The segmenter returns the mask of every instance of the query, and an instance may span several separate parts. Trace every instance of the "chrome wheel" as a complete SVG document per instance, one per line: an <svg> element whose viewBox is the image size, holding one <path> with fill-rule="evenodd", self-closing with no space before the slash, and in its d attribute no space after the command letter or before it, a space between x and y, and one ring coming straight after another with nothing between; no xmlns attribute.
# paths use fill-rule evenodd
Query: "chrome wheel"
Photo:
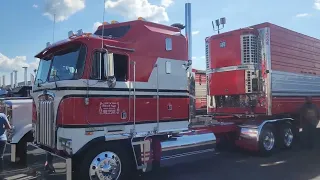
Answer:
<svg viewBox="0 0 320 180"><path fill-rule="evenodd" d="M287 147L291 146L291 145L293 141L293 137L294 139L293 134L291 128L286 128L283 130L284 132L283 131L284 135L284 140L283 138L284 142L284 145Z"/></svg>
<svg viewBox="0 0 320 180"><path fill-rule="evenodd" d="M267 132L266 133L266 134L263 140L263 145L265 149L265 150L269 151L273 149L275 142L275 140L273 132L269 131Z"/></svg>
<svg viewBox="0 0 320 180"><path fill-rule="evenodd" d="M111 152L103 152L99 154L98 154L93 160L90 165L89 173L90 177L90 180L117 180L119 177L121 173L121 163L120 159L115 153Z"/></svg>

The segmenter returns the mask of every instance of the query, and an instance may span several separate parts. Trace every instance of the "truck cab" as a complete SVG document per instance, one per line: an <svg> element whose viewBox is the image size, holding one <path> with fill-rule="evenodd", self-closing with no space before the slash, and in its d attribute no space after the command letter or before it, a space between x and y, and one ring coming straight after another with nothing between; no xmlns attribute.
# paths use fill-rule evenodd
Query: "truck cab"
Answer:
<svg viewBox="0 0 320 180"><path fill-rule="evenodd" d="M74 127L101 126L109 124L126 125L124 131L129 132L129 128L135 121L137 128L142 124L149 124L143 131L152 131L157 127L160 131L167 130L166 124L170 124L171 129L188 128L188 95L186 71L184 66L188 63L187 56L186 40L177 27L165 26L141 20L120 23L106 24L99 27L93 35L80 32L76 34L69 33L69 38L60 42L50 45L35 56L41 59L36 77L33 93L34 105L37 109L38 121L34 121L35 126L40 121L50 122L50 128L46 129L38 126L37 142L50 147L62 148L58 141L60 133L65 134L63 138L70 139L72 134L70 130ZM75 152L80 149L81 145L71 148ZM150 113L146 114L143 109L150 107ZM55 127L58 134L57 139L50 134L56 134ZM153 96L162 95L158 100ZM161 106L161 112L156 109ZM71 134L66 135L68 130Z"/></svg>

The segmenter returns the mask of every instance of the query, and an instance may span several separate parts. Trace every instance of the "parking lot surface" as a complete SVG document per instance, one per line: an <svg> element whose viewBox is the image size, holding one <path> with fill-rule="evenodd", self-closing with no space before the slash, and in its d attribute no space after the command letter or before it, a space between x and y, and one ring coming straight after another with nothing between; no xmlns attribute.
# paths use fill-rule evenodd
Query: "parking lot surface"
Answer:
<svg viewBox="0 0 320 180"><path fill-rule="evenodd" d="M247 153L238 151L230 151L216 152L212 158L197 160L197 157L193 157L190 162L169 166L161 169L157 172L148 173L140 177L141 180L161 180L165 179L180 180L210 180L214 179L221 180L232 180L236 179L257 180L271 179L278 180L320 180L320 138L317 143L316 148L310 151L302 149L298 146L294 147L292 150L276 152L272 157L261 157ZM51 179L60 180L65 180L65 165L63 161L58 159L55 159L56 174L51 175L47 175L42 171L45 160L45 153L41 150L30 148L28 156L28 164L29 168L15 168L9 161L10 157L8 153L5 155L6 165L6 170L4 173L7 175L6 180L46 179L49 180ZM318 132L318 137L320 137L320 132Z"/></svg>

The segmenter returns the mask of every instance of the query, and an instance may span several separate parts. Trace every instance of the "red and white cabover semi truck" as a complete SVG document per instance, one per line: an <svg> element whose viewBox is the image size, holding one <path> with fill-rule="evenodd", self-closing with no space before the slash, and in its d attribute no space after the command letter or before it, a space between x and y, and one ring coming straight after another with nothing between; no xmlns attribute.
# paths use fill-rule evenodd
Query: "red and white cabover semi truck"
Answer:
<svg viewBox="0 0 320 180"><path fill-rule="evenodd" d="M110 24L103 23L92 36L79 30L76 34L70 31L68 39L52 44L47 44L46 48L36 55L40 62L32 95L33 99L33 121L35 141L34 145L66 159L67 165L67 178L71 179L73 170L75 179L105 179L109 180L124 179L138 171L146 172L163 165L168 161L190 156L203 157L214 153L216 142L229 141L243 148L259 151L268 154L273 151L278 144L283 147L291 147L297 122L294 113L303 102L303 97L307 95L319 95L319 76L311 73L319 73L319 57L316 52L320 41L270 24L263 24L206 38L207 65L206 80L209 99L207 108L210 115L196 117L195 86L201 84L192 70L191 51L191 3L186 3L186 25L177 24L167 26L141 20L118 23L114 21ZM189 126L194 119L206 119L206 125ZM182 35L181 30L185 27L186 36Z"/></svg>
<svg viewBox="0 0 320 180"><path fill-rule="evenodd" d="M176 158L202 154L211 154L214 149L216 139L213 132L205 130L190 130L189 121L195 117L195 79L191 63L192 53L187 47L191 47L191 6L189 2L186 6L186 37L180 31L185 27L180 24L169 26L148 22L142 19L120 23L114 21L110 24L104 23L93 35L84 33L80 30L75 34L69 31L69 37L65 40L51 44L47 44L46 48L36 55L40 60L32 95L34 101L33 108L33 126L35 130L35 141L34 145L66 159L68 168L67 178L71 178L70 165L77 179L123 179L130 176L132 171L148 171Z"/></svg>

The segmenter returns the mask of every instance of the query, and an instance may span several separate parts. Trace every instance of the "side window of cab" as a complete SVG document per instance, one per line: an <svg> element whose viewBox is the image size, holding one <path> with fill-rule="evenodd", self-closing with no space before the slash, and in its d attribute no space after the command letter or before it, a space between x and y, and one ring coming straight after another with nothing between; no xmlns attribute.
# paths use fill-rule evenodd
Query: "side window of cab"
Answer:
<svg viewBox="0 0 320 180"><path fill-rule="evenodd" d="M129 64L128 59L129 59L127 55L117 54L113 53L114 65L114 73L117 81L123 82L128 80L128 70ZM105 70L104 61L104 54L105 52L96 51L93 55L93 58L91 72L90 78L93 79L98 80L102 80L106 78L104 74Z"/></svg>

